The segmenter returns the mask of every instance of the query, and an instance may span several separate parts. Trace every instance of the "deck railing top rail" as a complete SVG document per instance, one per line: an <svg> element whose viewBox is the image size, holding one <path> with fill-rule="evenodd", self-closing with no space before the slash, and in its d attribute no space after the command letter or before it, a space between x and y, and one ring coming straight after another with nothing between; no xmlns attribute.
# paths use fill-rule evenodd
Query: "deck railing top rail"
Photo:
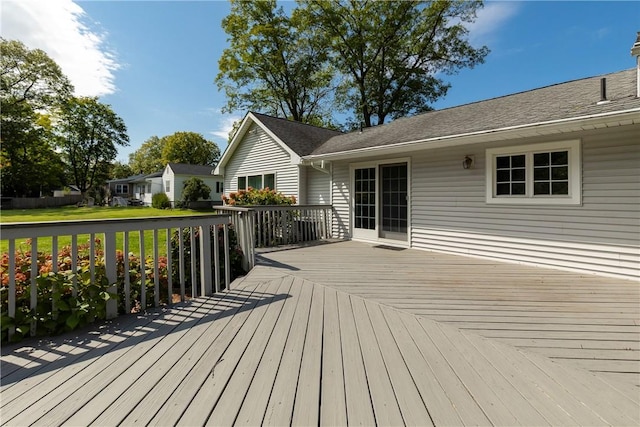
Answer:
<svg viewBox="0 0 640 427"><path fill-rule="evenodd" d="M205 225L228 224L229 220L229 214L214 214L210 215L199 215L141 218L113 219L72 220L54 221L26 222L0 223L1 234L0 239L10 239L30 237L46 237L54 235L66 235L80 233L91 233L111 231L136 231L142 229L154 229L185 227Z"/></svg>

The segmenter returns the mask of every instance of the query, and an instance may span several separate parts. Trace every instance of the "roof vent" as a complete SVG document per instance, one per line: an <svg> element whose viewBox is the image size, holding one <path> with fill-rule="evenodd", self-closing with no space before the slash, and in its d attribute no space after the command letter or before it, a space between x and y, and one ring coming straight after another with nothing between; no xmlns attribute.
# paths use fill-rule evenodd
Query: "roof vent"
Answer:
<svg viewBox="0 0 640 427"><path fill-rule="evenodd" d="M600 81L600 92L601 98L597 105L605 104L611 102L607 99L606 90L606 78L602 77Z"/></svg>

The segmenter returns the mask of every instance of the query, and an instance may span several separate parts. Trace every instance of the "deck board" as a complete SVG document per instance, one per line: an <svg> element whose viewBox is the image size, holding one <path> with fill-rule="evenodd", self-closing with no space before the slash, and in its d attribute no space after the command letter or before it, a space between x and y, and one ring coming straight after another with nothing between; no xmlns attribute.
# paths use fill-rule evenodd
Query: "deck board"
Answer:
<svg viewBox="0 0 640 427"><path fill-rule="evenodd" d="M405 252L411 287L380 282L394 276L379 266L400 262L385 251L382 258L371 258L373 274L362 272L359 278L367 292L353 291L359 286L318 283L306 277L303 267L315 264L308 276L322 279L318 271L336 256L307 250L278 253L279 268L258 267L226 292L136 316L128 316L84 333L2 347L1 423L8 426L37 425L327 425L640 425L640 390L622 369L633 371L638 351L635 324L616 324L615 307L622 307L621 314L634 314L629 305L635 294L618 304L627 288L625 282L612 282L619 295L609 297L606 303L589 302L589 295L603 293L594 277L585 277L588 290L581 294L579 304L596 305L608 323L592 318L593 327L587 327L588 313L578 311L570 293L582 293L578 282L563 291L553 288L572 275L563 271L558 278L537 275L527 267L524 274L533 281L523 298L510 282L518 274L500 264L496 269L510 273L466 290L455 284L447 298L444 290L437 291L447 305L467 304L458 295L481 307L470 321L432 318L398 302L428 301L429 287L413 276L422 267L416 254ZM542 322L537 310L556 297L564 300L553 306L565 322ZM509 303L512 314L518 306L532 308L531 312L523 311L516 322L507 316L500 320L501 301ZM337 258L360 257L357 246L336 244ZM485 311L499 322L481 321ZM446 256L444 261L459 269L461 264ZM379 249L370 253L365 246L365 256L379 255ZM328 272L325 282L340 275ZM590 342L589 352L577 346ZM384 302L393 295L393 305ZM483 285L492 289L483 294Z"/></svg>
<svg viewBox="0 0 640 427"><path fill-rule="evenodd" d="M272 251L258 255L259 276L271 277L279 274L290 274L352 294L485 336L534 351L571 366L584 368L640 387L640 283L636 281L598 276L592 274L537 267L412 249L391 250L374 245L349 241L286 251ZM583 353L583 349L609 349L611 353L600 353L595 359L593 354ZM619 362L618 356L621 351L630 352ZM561 355L554 351L559 347L567 350ZM253 281L250 273L245 283Z"/></svg>

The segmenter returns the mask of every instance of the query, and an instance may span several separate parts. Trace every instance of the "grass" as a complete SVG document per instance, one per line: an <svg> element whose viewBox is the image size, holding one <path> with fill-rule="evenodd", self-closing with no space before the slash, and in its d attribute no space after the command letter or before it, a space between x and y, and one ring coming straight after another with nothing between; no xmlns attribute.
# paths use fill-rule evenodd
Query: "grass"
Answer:
<svg viewBox="0 0 640 427"><path fill-rule="evenodd" d="M184 209L168 209L162 210L149 207L79 207L71 206L67 207L44 209L10 210L4 210L0 212L0 224L23 222L52 222L75 220L131 218L143 218L200 215L206 215L211 213ZM139 232L129 232L129 252L139 253ZM39 238L37 243L39 252L52 253L52 238ZM153 254L153 231L145 231L145 252L147 256ZM160 229L158 246L162 255L166 255L166 232ZM58 241L58 246L63 247L71 244L71 236L59 236ZM123 247L123 233L116 233L116 244L119 249ZM88 233L84 235L78 235L78 244L87 243L91 237ZM8 252L8 240L0 240L0 253ZM21 242L16 242L17 249L24 250L29 250L29 245Z"/></svg>

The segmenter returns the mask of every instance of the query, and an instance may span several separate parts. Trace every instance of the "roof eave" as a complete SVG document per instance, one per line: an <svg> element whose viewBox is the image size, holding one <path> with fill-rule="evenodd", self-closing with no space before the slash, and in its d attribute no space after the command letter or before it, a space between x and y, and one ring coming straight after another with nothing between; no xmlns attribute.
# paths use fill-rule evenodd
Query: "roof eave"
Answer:
<svg viewBox="0 0 640 427"><path fill-rule="evenodd" d="M468 133L401 142L387 145L370 147L331 153L304 156L303 160L345 160L382 155L402 153L430 149L483 143L502 140L509 140L525 138L536 136L549 135L606 127L610 127L634 124L640 124L640 107L627 110L598 114L506 127Z"/></svg>

